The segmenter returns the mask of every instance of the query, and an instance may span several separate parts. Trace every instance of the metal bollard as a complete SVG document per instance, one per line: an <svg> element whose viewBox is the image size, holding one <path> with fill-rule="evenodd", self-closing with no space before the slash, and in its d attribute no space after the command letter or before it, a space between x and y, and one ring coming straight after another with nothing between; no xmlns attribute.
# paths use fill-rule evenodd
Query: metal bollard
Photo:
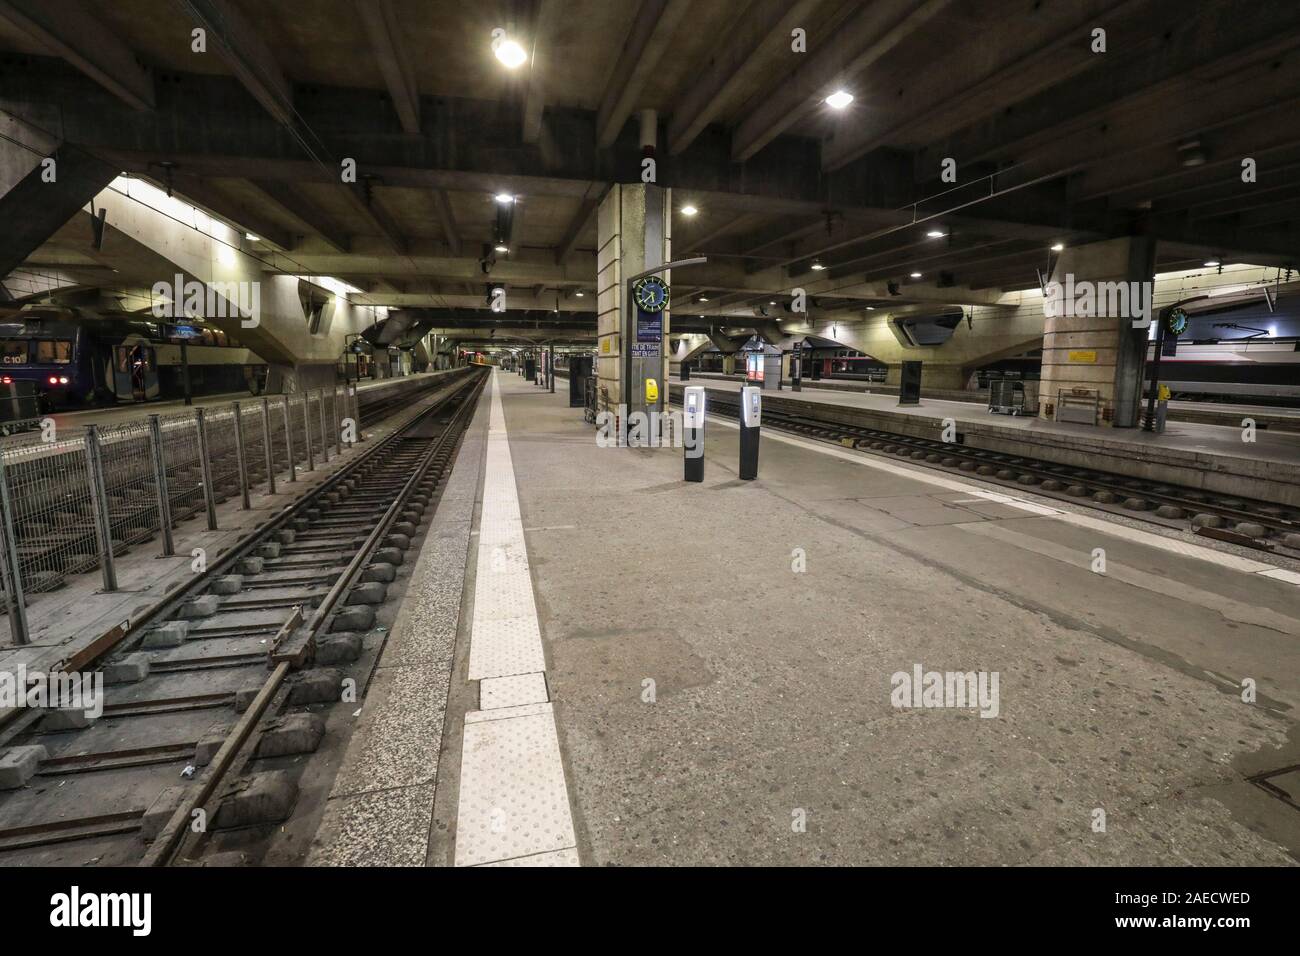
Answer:
<svg viewBox="0 0 1300 956"><path fill-rule="evenodd" d="M334 441L335 447L336 457L342 454L342 420L343 416L340 404L340 394L337 384L331 389L331 407L332 417L335 421Z"/></svg>
<svg viewBox="0 0 1300 956"><path fill-rule="evenodd" d="M237 401L232 403L235 448L242 506L243 510L251 510L251 505L249 493L249 482L243 440L242 417L240 403Z"/></svg>
<svg viewBox="0 0 1300 956"><path fill-rule="evenodd" d="M215 508L215 501L208 447L205 413L203 408L195 408L195 416L199 447L200 470L206 509L208 530L217 530L217 522Z"/></svg>
<svg viewBox="0 0 1300 956"><path fill-rule="evenodd" d="M261 402L262 409L262 419L264 438L264 450L267 473L268 494L272 495L276 494L274 460L269 405L269 399L264 397Z"/></svg>
<svg viewBox="0 0 1300 956"><path fill-rule="evenodd" d="M11 634L16 645L29 644L29 637L19 559L16 547L15 527L2 454L0 455L0 533L3 537L3 550L0 556L3 560L4 586Z"/></svg>
<svg viewBox="0 0 1300 956"><path fill-rule="evenodd" d="M319 409L321 448L322 463L329 462L327 422L326 413L325 392L322 386L319 390Z"/></svg>
<svg viewBox="0 0 1300 956"><path fill-rule="evenodd" d="M111 536L111 524L103 478L97 424L86 425L85 446L93 515L100 551L105 591L116 591L117 587Z"/></svg>
<svg viewBox="0 0 1300 956"><path fill-rule="evenodd" d="M314 470L314 462L312 440L310 433L311 421L309 413L309 397L307 392L302 393L302 408L304 423L304 434L307 468L308 472Z"/></svg>
<svg viewBox="0 0 1300 956"><path fill-rule="evenodd" d="M161 532L163 541L163 556L173 556L175 552L164 449L159 415L152 413L149 417L150 437L150 446Z"/></svg>
<svg viewBox="0 0 1300 956"><path fill-rule="evenodd" d="M283 405L283 416L290 482L297 482L297 475L292 442L290 414L290 396L285 394Z"/></svg>

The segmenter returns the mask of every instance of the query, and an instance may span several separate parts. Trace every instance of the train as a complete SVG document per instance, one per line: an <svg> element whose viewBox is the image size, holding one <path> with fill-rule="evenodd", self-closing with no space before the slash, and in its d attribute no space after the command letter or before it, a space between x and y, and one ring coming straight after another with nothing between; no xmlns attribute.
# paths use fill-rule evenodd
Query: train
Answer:
<svg viewBox="0 0 1300 956"><path fill-rule="evenodd" d="M29 306L0 321L0 384L30 383L35 387L38 404L42 412L116 403L143 402L184 396L184 366L188 366L190 395L247 392L256 396L266 390L267 364L228 333L197 320L183 325L136 316L107 318L71 307Z"/></svg>

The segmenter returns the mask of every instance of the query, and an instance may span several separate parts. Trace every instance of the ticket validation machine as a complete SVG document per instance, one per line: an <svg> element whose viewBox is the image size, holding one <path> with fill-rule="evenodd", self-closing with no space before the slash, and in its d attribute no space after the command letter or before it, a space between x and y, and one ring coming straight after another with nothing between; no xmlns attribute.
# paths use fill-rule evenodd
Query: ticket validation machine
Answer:
<svg viewBox="0 0 1300 956"><path fill-rule="evenodd" d="M761 416L761 388L754 386L745 386L742 390L741 405L739 479L751 480L757 477Z"/></svg>
<svg viewBox="0 0 1300 956"><path fill-rule="evenodd" d="M703 482L704 473L705 408L706 404L705 390L704 386L689 386L684 388L683 403L684 481Z"/></svg>

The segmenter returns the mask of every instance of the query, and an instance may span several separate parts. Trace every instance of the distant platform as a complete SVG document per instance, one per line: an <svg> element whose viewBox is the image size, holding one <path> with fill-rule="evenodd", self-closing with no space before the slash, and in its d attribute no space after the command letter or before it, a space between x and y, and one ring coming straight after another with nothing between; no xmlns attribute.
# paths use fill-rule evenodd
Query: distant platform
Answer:
<svg viewBox="0 0 1300 956"><path fill-rule="evenodd" d="M969 403L923 397L917 406L899 406L897 396L810 388L796 393L787 388L763 392L766 405L838 422L926 438L940 438L946 419L954 419L964 445L1086 468L1101 469L1128 476L1285 504L1300 505L1300 435L1257 430L1254 442L1244 442L1240 420L1235 428L1189 422L1171 422L1162 435L1137 430L1053 422L1030 416L1001 416ZM741 380L707 379L697 383L718 394L737 392L745 384ZM680 397L681 379L670 380L675 399Z"/></svg>
<svg viewBox="0 0 1300 956"><path fill-rule="evenodd" d="M1239 427L1242 418L1249 416L1264 430L1300 432L1300 409L1273 406L1204 402L1170 401L1168 417L1170 421L1191 422L1228 427ZM804 379L801 384L804 391L817 390L897 396L899 387L892 385L832 379ZM922 389L925 400L941 400L987 406L989 391ZM743 375L692 371L691 380L742 382ZM790 390L789 380L783 380L783 390Z"/></svg>
<svg viewBox="0 0 1300 956"><path fill-rule="evenodd" d="M255 403L265 397L278 401L283 393L256 395L245 391L194 397L189 407L182 399L117 404L98 407L56 412L44 417L53 419L57 428L95 424L105 427L145 419L151 414L170 415L183 412L187 409L229 406L232 402ZM361 392L441 373L429 372L383 379L369 379L353 384Z"/></svg>

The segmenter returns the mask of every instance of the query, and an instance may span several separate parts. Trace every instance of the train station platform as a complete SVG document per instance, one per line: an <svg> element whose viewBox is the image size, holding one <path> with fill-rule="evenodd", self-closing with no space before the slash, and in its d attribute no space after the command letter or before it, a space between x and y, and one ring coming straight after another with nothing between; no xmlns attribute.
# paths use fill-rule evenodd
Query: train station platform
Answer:
<svg viewBox="0 0 1300 956"><path fill-rule="evenodd" d="M948 418L956 423L959 440L968 446L1081 468L1099 469L1139 479L1287 505L1300 505L1300 435L1256 429L1251 442L1245 441L1242 419L1233 428L1192 422L1170 422L1162 435L1135 429L1119 429L1049 421L1030 416L997 415L970 403L922 397L919 406L901 406L896 395L806 389L801 392L764 390L765 409L919 437L939 439ZM703 385L715 396L732 396L744 386L742 381L710 379L696 383L694 375L689 383ZM680 401L681 380L675 377L670 384L673 401Z"/></svg>
<svg viewBox="0 0 1300 956"><path fill-rule="evenodd" d="M1293 432L1300 432L1300 409L1272 406L1213 402L1169 401L1168 406L1168 420L1238 428L1243 417L1250 416L1261 430ZM814 390L898 396L898 386L879 383L804 378L801 384L804 391ZM989 399L989 389L970 390L926 389L922 390L926 400L943 400L987 407ZM692 371L690 380L740 382L744 379L744 372L727 375L721 373ZM791 382L787 379L782 382L783 390L790 390Z"/></svg>
<svg viewBox="0 0 1300 956"><path fill-rule="evenodd" d="M279 401L281 394L255 395L245 391L193 397L189 407L180 399L172 400L121 404L109 406L55 412L41 417L53 419L56 430L93 424L105 427L146 420L150 414L172 415L199 408L228 408L232 402L251 403L258 402L264 397ZM384 379L368 379L351 385L360 393L381 393L406 387L425 376L442 374L436 371ZM20 432L15 435L0 437L0 448L11 438L23 438Z"/></svg>
<svg viewBox="0 0 1300 956"><path fill-rule="evenodd" d="M498 370L465 442L479 451L458 462L446 534L430 536L413 577L429 591L398 624L379 668L392 668L391 692L363 712L379 728L427 726L447 695L436 759L426 736L373 731L355 738L346 765L384 769L382 780L336 796L333 822L317 834L314 863L377 862L438 865L865 864L1282 864L1300 849L1300 824L1291 808L1247 779L1300 761L1293 714L1300 703L1300 566L1282 559L1254 560L1225 545L1157 531L850 450L764 429L757 481L738 480L736 427L709 419L703 484L684 483L682 450L603 447L565 397ZM931 676L968 675L987 692L968 701L921 691ZM472 524L461 529L467 468L479 490ZM449 580L464 584L458 614L443 606ZM1259 696L1243 704L1242 681L1249 679Z"/></svg>

